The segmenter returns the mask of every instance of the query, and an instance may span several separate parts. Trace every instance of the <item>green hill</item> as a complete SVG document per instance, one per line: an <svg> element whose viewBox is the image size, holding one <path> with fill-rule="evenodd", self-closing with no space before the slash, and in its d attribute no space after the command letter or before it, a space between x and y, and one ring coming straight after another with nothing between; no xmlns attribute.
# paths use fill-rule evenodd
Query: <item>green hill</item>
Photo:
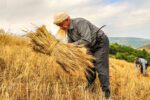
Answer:
<svg viewBox="0 0 150 100"><path fill-rule="evenodd" d="M138 48L141 50L144 49L148 52L150 53L150 44L149 44L147 45L146 45L142 47Z"/></svg>
<svg viewBox="0 0 150 100"><path fill-rule="evenodd" d="M134 48L139 48L144 46L150 44L150 39L139 38L125 37L109 37L110 41L110 43L117 43L123 45L130 46Z"/></svg>

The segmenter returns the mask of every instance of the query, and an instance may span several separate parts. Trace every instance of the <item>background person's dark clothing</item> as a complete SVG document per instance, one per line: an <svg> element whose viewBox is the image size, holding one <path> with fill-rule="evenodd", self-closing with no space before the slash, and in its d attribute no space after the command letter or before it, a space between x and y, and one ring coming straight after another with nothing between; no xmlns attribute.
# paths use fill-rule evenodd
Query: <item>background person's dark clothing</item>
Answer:
<svg viewBox="0 0 150 100"><path fill-rule="evenodd" d="M144 71L143 66L144 65L140 64L140 70L143 75L144 73ZM147 70L148 66L148 64L145 65L145 70Z"/></svg>
<svg viewBox="0 0 150 100"><path fill-rule="evenodd" d="M91 69L95 72L93 73L89 72L91 71L86 71L89 73L87 77L86 75L89 84L91 84L95 81L96 77L96 71L98 72L98 76L102 87L102 89L105 93L105 95L108 99L110 95L109 82L109 42L108 38L101 29L99 32L97 32L99 28L92 24L88 21L82 18L71 19L71 24L69 29L68 32L68 42L76 44L84 44L90 50L92 54L96 59L95 63L94 61L95 68Z"/></svg>

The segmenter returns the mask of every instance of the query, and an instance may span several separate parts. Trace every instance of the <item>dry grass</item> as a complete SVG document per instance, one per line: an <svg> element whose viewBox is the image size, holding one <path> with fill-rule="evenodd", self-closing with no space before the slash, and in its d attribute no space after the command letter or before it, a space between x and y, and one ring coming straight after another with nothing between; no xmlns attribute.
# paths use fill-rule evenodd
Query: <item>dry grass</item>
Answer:
<svg viewBox="0 0 150 100"><path fill-rule="evenodd" d="M13 35L9 34L11 33L5 33L4 31L4 33L0 31L0 45L5 45L3 46L8 45L13 45L24 46L28 44L29 44L30 41L27 41L30 40L25 37L21 37Z"/></svg>
<svg viewBox="0 0 150 100"><path fill-rule="evenodd" d="M84 91L84 87L86 83L85 76L79 73L79 74L75 76L71 76L65 73L57 64L53 64L55 59L40 53L33 51L28 45L29 41L27 39L24 45L24 38L17 39L18 37L7 35L10 38L5 40L6 39L1 40L2 36L0 39L0 75L0 96L1 100L101 100L102 94L99 88L99 82L97 78L95 85L95 89L93 93L91 92ZM135 73L134 69L133 64L128 62L114 59L110 57L110 78L111 90L112 94L111 96L112 100L150 100L150 76L145 77L139 74ZM18 45L19 40L23 45ZM2 42L4 41L8 41L4 44Z"/></svg>

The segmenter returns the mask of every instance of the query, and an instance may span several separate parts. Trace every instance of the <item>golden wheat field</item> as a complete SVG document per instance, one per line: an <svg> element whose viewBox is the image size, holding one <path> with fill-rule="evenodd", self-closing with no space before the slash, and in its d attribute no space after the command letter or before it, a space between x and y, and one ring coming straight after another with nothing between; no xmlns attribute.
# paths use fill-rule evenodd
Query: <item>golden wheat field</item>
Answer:
<svg viewBox="0 0 150 100"><path fill-rule="evenodd" d="M96 79L94 92L85 91L84 88L86 84L86 80L83 73L79 73L76 75L69 75L62 70L57 64L52 64L54 59L52 57L33 51L30 47L28 38L24 37L15 36L4 33L0 33L0 100L102 100L103 96L102 92L99 88L99 83L98 79ZM111 100L150 100L150 77L141 75L135 72L133 64L125 61L119 60L113 59L115 58L110 58L110 76L111 96ZM50 66L55 65L57 66Z"/></svg>

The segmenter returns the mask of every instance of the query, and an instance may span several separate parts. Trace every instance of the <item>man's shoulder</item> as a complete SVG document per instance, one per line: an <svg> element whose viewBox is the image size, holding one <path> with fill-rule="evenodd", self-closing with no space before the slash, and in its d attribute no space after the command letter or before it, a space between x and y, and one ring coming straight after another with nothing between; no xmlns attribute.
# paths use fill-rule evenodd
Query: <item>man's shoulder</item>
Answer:
<svg viewBox="0 0 150 100"><path fill-rule="evenodd" d="M75 18L71 19L74 21L72 22L78 24L82 22L86 22L87 20L87 22L89 21L84 18L78 17L80 18Z"/></svg>
<svg viewBox="0 0 150 100"><path fill-rule="evenodd" d="M139 58L140 61L143 62L147 62L147 60L143 58Z"/></svg>

